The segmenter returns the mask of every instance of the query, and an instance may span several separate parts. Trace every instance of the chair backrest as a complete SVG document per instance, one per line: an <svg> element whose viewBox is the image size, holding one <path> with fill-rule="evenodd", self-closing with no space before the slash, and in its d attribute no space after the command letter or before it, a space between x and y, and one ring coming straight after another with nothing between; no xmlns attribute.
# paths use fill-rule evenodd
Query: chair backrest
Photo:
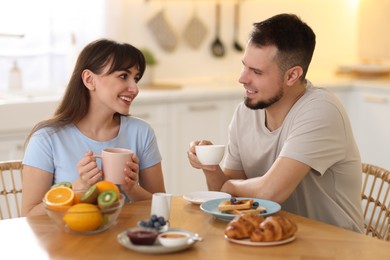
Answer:
<svg viewBox="0 0 390 260"><path fill-rule="evenodd" d="M364 218L365 232L366 234L383 240L390 241L390 211L389 213L390 205L390 171L374 165L364 163L362 164L363 180L362 193L361 195Z"/></svg>
<svg viewBox="0 0 390 260"><path fill-rule="evenodd" d="M21 174L22 166L22 161L1 161L0 164L0 220L5 219L20 217L21 215L21 206L22 184L22 172Z"/></svg>

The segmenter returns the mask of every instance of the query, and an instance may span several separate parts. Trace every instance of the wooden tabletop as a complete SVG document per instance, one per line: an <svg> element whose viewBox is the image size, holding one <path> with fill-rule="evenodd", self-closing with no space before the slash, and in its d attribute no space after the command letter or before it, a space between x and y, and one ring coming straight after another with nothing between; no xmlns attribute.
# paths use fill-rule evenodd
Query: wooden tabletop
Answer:
<svg viewBox="0 0 390 260"><path fill-rule="evenodd" d="M124 247L117 242L117 235L128 228L136 225L137 221L149 218L151 201L145 201L129 204L124 206L116 224L108 230L94 235L77 235L65 233L57 228L46 215L33 217L4 220L0 220L0 259L129 259L216 259L344 259L390 259L390 243L350 231L281 211L277 214L287 215L299 225L295 241L283 245L267 247L247 246L235 244L226 240L223 233L227 223L219 220L201 210L198 205L192 204L177 196L172 199L171 220L171 226L188 230L197 233L204 238L203 242L198 242L192 247L184 251L161 255L155 255L136 252Z"/></svg>

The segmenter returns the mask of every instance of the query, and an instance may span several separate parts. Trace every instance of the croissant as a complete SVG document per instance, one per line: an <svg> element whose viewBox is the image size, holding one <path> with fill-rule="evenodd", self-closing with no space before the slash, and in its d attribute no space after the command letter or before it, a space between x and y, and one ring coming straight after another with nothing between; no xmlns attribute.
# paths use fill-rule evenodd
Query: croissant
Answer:
<svg viewBox="0 0 390 260"><path fill-rule="evenodd" d="M253 231L249 239L254 242L262 242L277 241L286 239L293 236L297 230L297 226L294 222L289 219L279 216L269 216L260 224L259 228Z"/></svg>
<svg viewBox="0 0 390 260"><path fill-rule="evenodd" d="M240 239L249 238L254 230L259 228L260 222L264 221L264 217L258 215L248 214L241 214L243 215L238 215L231 221L230 221L225 230L225 234L228 238L235 239Z"/></svg>

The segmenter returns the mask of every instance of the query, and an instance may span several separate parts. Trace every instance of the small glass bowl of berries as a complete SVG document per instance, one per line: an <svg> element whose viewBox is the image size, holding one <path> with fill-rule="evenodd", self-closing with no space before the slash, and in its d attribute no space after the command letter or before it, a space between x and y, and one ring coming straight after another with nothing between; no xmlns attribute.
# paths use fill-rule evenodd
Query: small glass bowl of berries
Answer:
<svg viewBox="0 0 390 260"><path fill-rule="evenodd" d="M164 217L153 214L154 215L151 215L149 219L145 220L142 220L138 222L138 227L148 229L153 229L159 232L163 232L168 230L169 224L168 226L168 222Z"/></svg>

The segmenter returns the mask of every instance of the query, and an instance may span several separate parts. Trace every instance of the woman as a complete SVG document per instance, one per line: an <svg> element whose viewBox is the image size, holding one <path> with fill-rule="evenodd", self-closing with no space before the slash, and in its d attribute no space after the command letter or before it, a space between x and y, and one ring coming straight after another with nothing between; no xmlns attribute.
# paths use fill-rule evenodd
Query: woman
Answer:
<svg viewBox="0 0 390 260"><path fill-rule="evenodd" d="M94 154L100 154L103 149L109 147L117 147L130 149L135 152L132 158L132 162L128 162L123 174L125 182L120 187L130 200L135 201L139 200L150 199L153 192L165 192L161 163L161 157L153 129L145 122L139 119L128 116L130 105L137 96L139 91L137 84L145 71L145 60L141 51L129 44L115 42L104 38L91 43L84 48L80 54L63 98L53 117L37 124L32 130L27 139L27 145L23 162L23 181L22 212L24 216L31 215L44 214L43 197L53 184L66 181L71 182L74 190L86 189L103 178L104 174L101 170L100 161L96 162Z"/></svg>

